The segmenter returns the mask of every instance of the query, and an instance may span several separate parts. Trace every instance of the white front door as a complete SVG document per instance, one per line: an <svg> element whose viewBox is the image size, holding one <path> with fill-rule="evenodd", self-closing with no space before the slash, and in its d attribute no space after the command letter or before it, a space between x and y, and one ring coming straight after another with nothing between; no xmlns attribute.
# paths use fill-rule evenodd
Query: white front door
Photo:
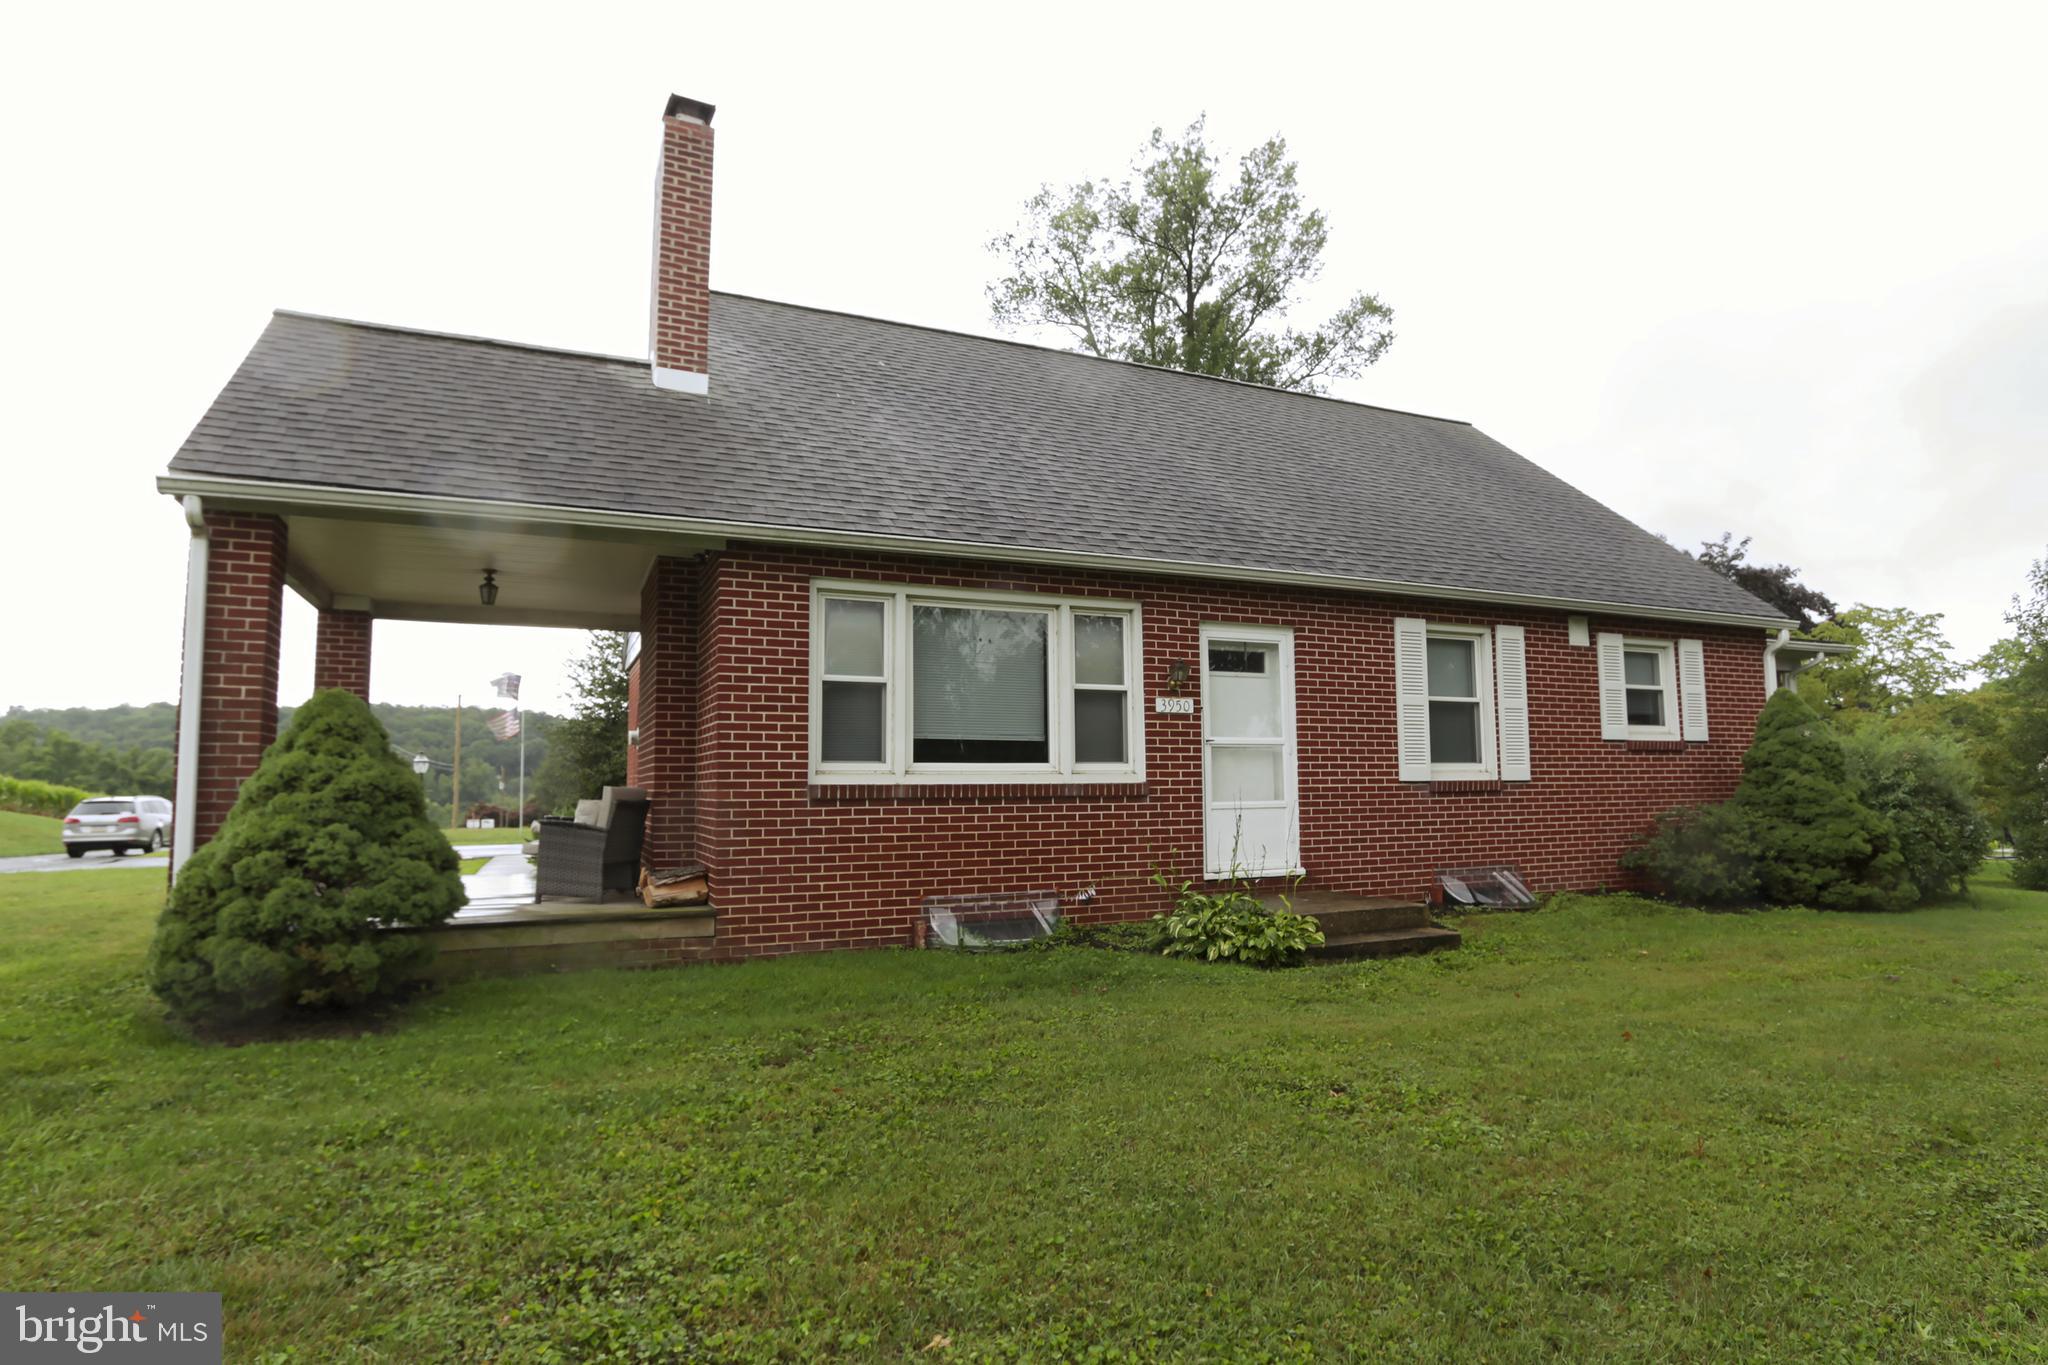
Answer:
<svg viewBox="0 0 2048 1365"><path fill-rule="evenodd" d="M1206 869L1208 876L1280 877L1299 870L1293 680L1293 633L1289 628L1206 625L1201 629Z"/></svg>

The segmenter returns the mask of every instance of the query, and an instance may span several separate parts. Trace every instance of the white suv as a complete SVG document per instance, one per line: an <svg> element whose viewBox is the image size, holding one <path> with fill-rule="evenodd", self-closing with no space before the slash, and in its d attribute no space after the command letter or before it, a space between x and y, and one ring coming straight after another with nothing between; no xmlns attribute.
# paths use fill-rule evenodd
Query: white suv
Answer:
<svg viewBox="0 0 2048 1365"><path fill-rule="evenodd" d="M91 849L107 849L117 858L131 849L152 852L168 845L172 833L173 809L171 802L155 796L94 797L78 804L65 818L62 835L66 854L75 860Z"/></svg>

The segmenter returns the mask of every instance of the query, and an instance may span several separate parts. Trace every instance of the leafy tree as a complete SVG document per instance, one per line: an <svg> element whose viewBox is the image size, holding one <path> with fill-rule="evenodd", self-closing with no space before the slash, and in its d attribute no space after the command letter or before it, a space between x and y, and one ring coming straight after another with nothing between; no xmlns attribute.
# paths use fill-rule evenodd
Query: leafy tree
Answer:
<svg viewBox="0 0 2048 1365"><path fill-rule="evenodd" d="M1858 800L1849 784L1843 747L1827 722L1791 690L1779 690L1763 708L1752 747L1746 753L1735 803L1747 820L1758 859L1757 874L1765 898L1769 903L1846 910L1889 910L1910 906L1917 897L1889 822Z"/></svg>
<svg viewBox="0 0 2048 1365"><path fill-rule="evenodd" d="M2027 592L2015 596L2005 618L2015 629L2008 674L1989 685L2001 703L1996 771L2009 783L2008 799L2002 813L2015 850L2014 878L2020 885L2048 890L2048 554L2031 564Z"/></svg>
<svg viewBox="0 0 2048 1365"><path fill-rule="evenodd" d="M2017 676L2031 657L2021 637L2013 636L1996 641L1977 659L1970 663L1971 671L1982 674L1993 683L2008 681Z"/></svg>
<svg viewBox="0 0 2048 1365"><path fill-rule="evenodd" d="M167 796L172 793L172 755L168 749L117 748L87 741L16 715L0 723L0 774L110 794L142 793Z"/></svg>
<svg viewBox="0 0 2048 1365"><path fill-rule="evenodd" d="M7 736L31 733L14 727L17 721L71 737L95 752L80 760L78 751L57 747L35 764L40 769L62 772L61 781L98 790L171 795L177 707L167 702L137 707L34 709L12 707L0 725L0 774L25 776L10 764L20 743ZM491 795L517 787L520 740L497 741L485 726L497 707L463 707L464 797ZM372 703L372 710L406 758L422 751L443 766L453 760L454 708ZM526 762L529 781L545 761L552 718L541 711L525 711ZM450 796L446 767L438 765L429 776L429 800L446 806ZM289 726L294 708L280 707L280 733Z"/></svg>
<svg viewBox="0 0 2048 1365"><path fill-rule="evenodd" d="M1854 654L1822 658L1802 675L1801 685L1806 688L1809 679L1831 708L1893 715L1912 703L1932 698L1964 678L1964 670L1952 657L1952 647L1942 631L1942 613L1916 613L1904 608L1880 608L1859 604L1808 632L1815 639L1856 645Z"/></svg>
<svg viewBox="0 0 2048 1365"><path fill-rule="evenodd" d="M1967 876L1981 866L1990 842L1990 830L1976 796L1977 774L1968 754L1956 740L1921 730L1887 726L1858 726L1843 733L1849 783L1859 800L1892 824L1907 874L1923 900L1965 890Z"/></svg>
<svg viewBox="0 0 2048 1365"><path fill-rule="evenodd" d="M570 665L574 715L554 722L547 761L540 770L537 783L538 799L543 810L566 813L578 800L599 797L604 786L624 784L626 769L629 677L625 662L625 635L618 632L593 632L585 655Z"/></svg>
<svg viewBox="0 0 2048 1365"><path fill-rule="evenodd" d="M1749 563L1747 558L1750 536L1734 543L1731 532L1725 532L1718 541L1704 542L1697 558L1703 564L1798 622L1800 631L1812 631L1821 618L1832 616L1836 610L1834 602L1824 594L1801 583L1798 568L1784 564L1764 565Z"/></svg>
<svg viewBox="0 0 2048 1365"><path fill-rule="evenodd" d="M2048 554L2033 562L2029 569L2026 590L2013 596L2005 618L2015 629L2017 641L2031 655L2048 646Z"/></svg>
<svg viewBox="0 0 2048 1365"><path fill-rule="evenodd" d="M227 1022L286 1010L359 1004L395 992L423 966L432 949L420 936L387 932L390 927L428 926L444 922L465 903L456 857L444 836L425 817L418 781L366 704L349 691L331 688L305 703L244 785L218 836L185 862L158 924L147 967L151 987L176 1014L193 1021Z"/></svg>
<svg viewBox="0 0 2048 1365"><path fill-rule="evenodd" d="M1303 332L1284 323L1302 288L1318 277L1329 231L1323 213L1304 206L1283 138L1275 135L1228 171L1206 142L1203 118L1175 138L1156 128L1123 183L1089 180L1058 190L1047 185L1026 202L1019 226L988 244L1007 269L987 290L994 321L1006 328L1058 327L1093 354L1314 393L1332 380L1355 376L1382 357L1393 341L1392 310L1371 293L1357 293L1323 325Z"/></svg>

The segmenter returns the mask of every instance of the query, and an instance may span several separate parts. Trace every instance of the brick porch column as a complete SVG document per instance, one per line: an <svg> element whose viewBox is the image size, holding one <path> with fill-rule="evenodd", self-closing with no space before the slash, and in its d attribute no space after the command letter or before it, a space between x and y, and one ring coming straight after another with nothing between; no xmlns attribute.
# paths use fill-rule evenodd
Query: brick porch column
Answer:
<svg viewBox="0 0 2048 1365"><path fill-rule="evenodd" d="M328 609L319 611L313 687L316 691L331 688L343 688L368 701L373 617L365 611Z"/></svg>
<svg viewBox="0 0 2048 1365"><path fill-rule="evenodd" d="M637 723L641 738L631 768L651 799L642 863L649 867L675 867L695 860L694 804L691 791L697 718L696 695L697 620L695 611L696 565L688 560L665 557L658 559L642 587L641 648L637 664Z"/></svg>
<svg viewBox="0 0 2048 1365"><path fill-rule="evenodd" d="M252 773L277 734L279 658L287 531L281 519L266 515L207 512L204 517L209 539L198 750L196 810L177 812L177 820L192 820L196 847L213 838L233 805L241 782ZM180 725L188 720L181 698Z"/></svg>

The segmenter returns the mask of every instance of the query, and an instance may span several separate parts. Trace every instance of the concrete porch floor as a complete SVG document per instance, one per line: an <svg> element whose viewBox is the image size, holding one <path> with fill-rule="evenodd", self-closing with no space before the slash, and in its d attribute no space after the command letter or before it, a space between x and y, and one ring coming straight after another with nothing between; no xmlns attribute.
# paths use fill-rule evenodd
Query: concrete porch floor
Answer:
<svg viewBox="0 0 2048 1365"><path fill-rule="evenodd" d="M426 934L438 949L432 975L447 978L589 968L659 965L700 955L715 937L715 909L706 905L651 910L627 894L606 900L558 899L535 903L535 869L519 845L457 845L458 857L488 857L486 865L463 879L470 901L448 924L427 930L401 930Z"/></svg>

